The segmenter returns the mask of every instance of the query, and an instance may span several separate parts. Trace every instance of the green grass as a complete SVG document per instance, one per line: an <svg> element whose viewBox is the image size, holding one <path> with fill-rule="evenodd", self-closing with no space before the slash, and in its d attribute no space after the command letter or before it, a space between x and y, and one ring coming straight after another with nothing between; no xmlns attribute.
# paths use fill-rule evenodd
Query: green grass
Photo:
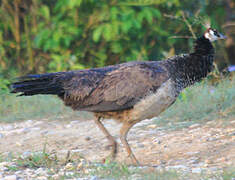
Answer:
<svg viewBox="0 0 235 180"><path fill-rule="evenodd" d="M110 179L147 179L152 180L150 179L169 180L174 180L179 178L180 176L180 174L174 171L170 171L164 170L161 171L155 170L151 168L146 167L144 168L133 167L129 167L125 165L116 163L108 163L98 167L94 167L94 170L92 174L98 176L99 178Z"/></svg>
<svg viewBox="0 0 235 180"><path fill-rule="evenodd" d="M196 180L200 179L207 180L222 180L232 180L235 176L235 168L233 167L221 169L213 173L209 171L204 171L200 174L188 171L174 170L169 170L162 167L160 168L144 166L130 166L123 164L111 161L107 161L104 163L99 163L87 161L84 157L80 156L74 156L69 153L67 156L66 161L57 158L57 152L55 151L50 152L46 149L46 144L41 152L33 152L27 155L19 154L14 154L10 153L6 155L0 154L0 162L9 162L9 164L5 165L8 173L13 174L17 171L23 171L29 169L35 171L39 168L43 168L44 171L50 176L57 175L59 179L87 178L96 177L99 179L130 180L135 179L158 180L189 180L187 179Z"/></svg>
<svg viewBox="0 0 235 180"><path fill-rule="evenodd" d="M162 113L160 117L155 119L155 122L160 125L167 125L175 127L177 122L179 127L184 127L190 125L194 123L201 123L212 120L217 119L221 119L226 120L235 117L235 77L231 80L227 79L220 80L216 85L210 85L210 81L206 80L200 83L198 83L191 87L185 89L180 95L176 102L172 106Z"/></svg>
<svg viewBox="0 0 235 180"><path fill-rule="evenodd" d="M8 170L8 172L14 173L16 171L22 171L28 169L37 170L37 168L42 168L51 176L59 174L59 179L84 178L97 177L100 179L108 179L121 180L119 179L128 180L135 179L158 180L189 180L187 179L196 180L200 179L207 180L211 180L209 179L218 180L232 180L235 176L235 168L220 169L220 171L211 173L209 172L204 172L200 174L188 172L169 170L163 168L159 169L152 167L139 167L127 166L127 165L114 162L108 162L103 164L91 162L87 161L83 159L70 159L70 161L66 163L61 163L57 158L51 158L55 155L47 152L43 150L43 152L35 152L30 155L26 157L22 157L22 155L13 156L5 158L5 161L11 162L13 164L5 166ZM82 166L77 167L82 161ZM63 169L63 173L59 173L62 169ZM68 163L71 165L67 168Z"/></svg>
<svg viewBox="0 0 235 180"><path fill-rule="evenodd" d="M86 118L90 117L88 113L72 111L69 107L65 107L63 103L60 99L55 96L50 96L42 95L27 97L18 97L17 98L15 94L3 93L5 94L0 94L0 122L13 122L22 120L37 119L71 119Z"/></svg>

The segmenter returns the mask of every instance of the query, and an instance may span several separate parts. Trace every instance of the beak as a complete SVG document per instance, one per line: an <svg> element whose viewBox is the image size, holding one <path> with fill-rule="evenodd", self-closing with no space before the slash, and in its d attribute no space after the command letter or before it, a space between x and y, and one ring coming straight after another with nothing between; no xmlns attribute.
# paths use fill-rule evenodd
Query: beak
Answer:
<svg viewBox="0 0 235 180"><path fill-rule="evenodd" d="M220 33L219 35L220 35L219 39L226 39L228 37Z"/></svg>

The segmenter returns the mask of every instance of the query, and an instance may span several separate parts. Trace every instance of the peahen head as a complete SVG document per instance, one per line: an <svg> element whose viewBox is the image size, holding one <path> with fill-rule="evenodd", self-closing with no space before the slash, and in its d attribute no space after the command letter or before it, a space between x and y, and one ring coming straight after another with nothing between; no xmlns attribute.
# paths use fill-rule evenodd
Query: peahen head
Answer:
<svg viewBox="0 0 235 180"><path fill-rule="evenodd" d="M218 32L216 29L209 28L205 31L204 36L204 37L210 41L211 42L221 39L226 39L226 36Z"/></svg>

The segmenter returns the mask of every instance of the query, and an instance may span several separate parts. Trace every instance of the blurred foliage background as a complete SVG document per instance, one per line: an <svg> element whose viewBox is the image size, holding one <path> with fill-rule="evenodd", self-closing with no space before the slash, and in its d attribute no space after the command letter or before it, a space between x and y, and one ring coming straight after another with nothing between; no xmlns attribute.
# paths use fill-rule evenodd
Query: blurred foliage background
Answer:
<svg viewBox="0 0 235 180"><path fill-rule="evenodd" d="M120 63L133 60L160 60L175 54L186 53L192 49L193 41L193 36L198 36L202 34L205 29L204 25L206 21L210 21L212 26L227 35L228 39L224 42L217 42L225 44L217 47L216 60L219 69L223 69L226 65L235 64L235 45L234 41L235 25L235 0L200 0L196 1L164 0L105 0L101 1L89 0L0 0L0 88L5 90L10 78L21 75L32 73L38 73L73 70L94 67L99 67L107 65Z"/></svg>

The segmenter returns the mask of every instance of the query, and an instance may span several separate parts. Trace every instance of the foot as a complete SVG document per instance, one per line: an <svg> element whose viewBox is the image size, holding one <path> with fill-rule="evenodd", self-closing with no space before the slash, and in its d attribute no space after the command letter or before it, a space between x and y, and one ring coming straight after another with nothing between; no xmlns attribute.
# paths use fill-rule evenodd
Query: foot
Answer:
<svg viewBox="0 0 235 180"><path fill-rule="evenodd" d="M111 151L110 155L109 155L105 158L103 159L103 163L105 163L107 161L112 161L116 158L118 150L117 147L117 143L118 142L114 141L109 145L105 147L109 149L111 146Z"/></svg>

